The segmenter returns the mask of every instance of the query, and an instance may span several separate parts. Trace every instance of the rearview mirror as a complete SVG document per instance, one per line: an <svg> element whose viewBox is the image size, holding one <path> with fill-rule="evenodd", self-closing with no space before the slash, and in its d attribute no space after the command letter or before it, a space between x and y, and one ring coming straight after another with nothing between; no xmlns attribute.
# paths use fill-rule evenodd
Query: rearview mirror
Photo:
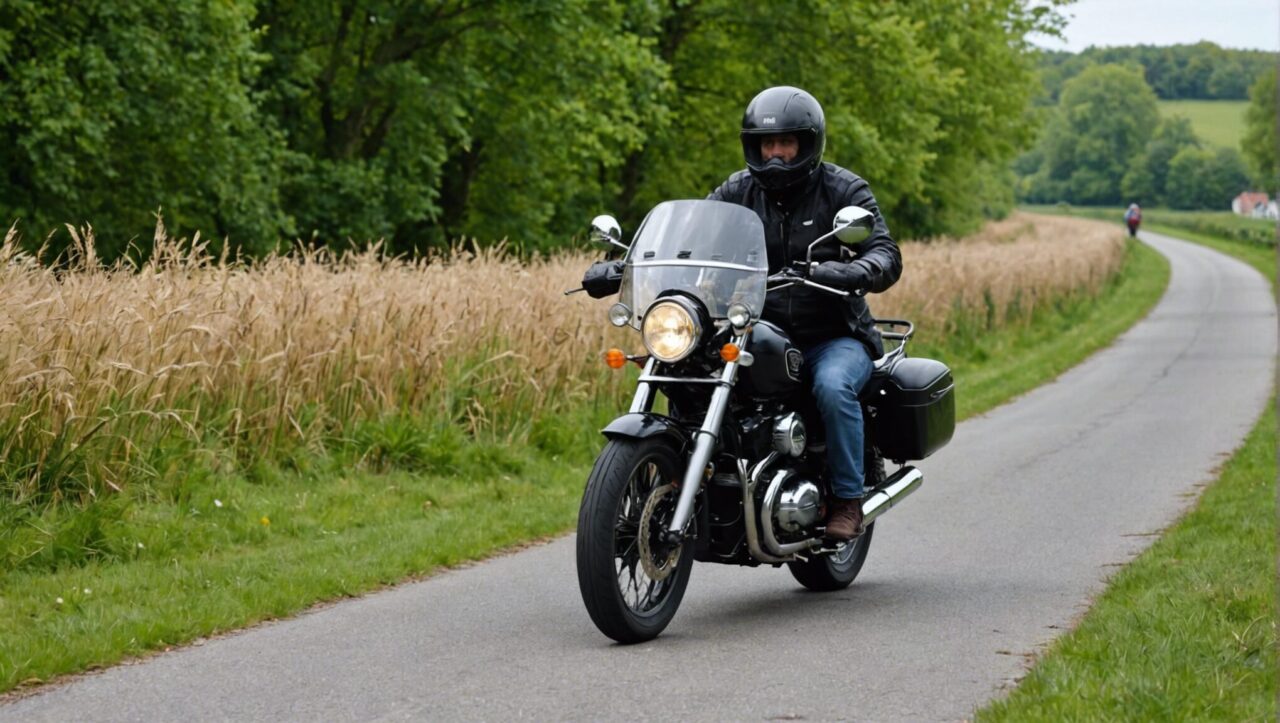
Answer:
<svg viewBox="0 0 1280 723"><path fill-rule="evenodd" d="M621 242L621 229L617 220L613 216L601 214L592 219L590 234L591 240L595 242L619 247L624 250L629 250L629 247Z"/></svg>
<svg viewBox="0 0 1280 723"><path fill-rule="evenodd" d="M833 230L836 236L844 244L857 244L867 239L874 228L875 218L871 212L864 208L857 206L846 206L835 214L833 225Z"/></svg>

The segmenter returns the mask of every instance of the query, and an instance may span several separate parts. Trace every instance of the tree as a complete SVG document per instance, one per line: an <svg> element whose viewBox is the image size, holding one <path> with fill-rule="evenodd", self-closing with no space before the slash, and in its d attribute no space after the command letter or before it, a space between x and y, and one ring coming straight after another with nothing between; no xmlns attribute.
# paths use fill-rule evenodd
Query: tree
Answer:
<svg viewBox="0 0 1280 723"><path fill-rule="evenodd" d="M1121 189L1124 199L1146 205L1162 205L1167 203L1165 186L1169 171L1169 163L1176 154L1186 147L1201 148L1201 143L1193 131L1189 120L1181 116L1163 119L1143 153L1137 157L1122 179Z"/></svg>
<svg viewBox="0 0 1280 723"><path fill-rule="evenodd" d="M1280 185L1280 168L1277 164L1277 100L1277 70L1274 66L1259 78L1250 89L1250 104L1246 113L1246 130L1240 147L1248 164L1253 182L1274 197Z"/></svg>
<svg viewBox="0 0 1280 723"><path fill-rule="evenodd" d="M1230 208L1231 199L1247 188L1248 180L1247 172L1239 153L1233 149L1222 148L1214 150L1187 147L1177 153L1170 162L1168 178L1166 182L1166 201L1170 207L1181 209L1201 209L1224 210Z"/></svg>
<svg viewBox="0 0 1280 723"><path fill-rule="evenodd" d="M1132 161L1145 147L1159 118L1155 95L1143 79L1140 69L1112 65L1093 66L1066 83L1057 108L1046 127L1042 141L1044 164L1032 180L1032 195L1048 200L1068 200L1074 203L1103 205L1121 203L1121 182Z"/></svg>
<svg viewBox="0 0 1280 723"><path fill-rule="evenodd" d="M249 23L254 11L248 3L187 0L136 0L132 2L40 3L0 0L0 168L0 212L6 224L17 217L36 240L65 222L90 222L96 227L100 253L108 258L122 252L131 237L151 233L156 209L162 206L167 225L178 232L232 237L233 244L269 242L292 230L291 219L279 208L280 140L272 120L258 112L250 87L262 61Z"/></svg>

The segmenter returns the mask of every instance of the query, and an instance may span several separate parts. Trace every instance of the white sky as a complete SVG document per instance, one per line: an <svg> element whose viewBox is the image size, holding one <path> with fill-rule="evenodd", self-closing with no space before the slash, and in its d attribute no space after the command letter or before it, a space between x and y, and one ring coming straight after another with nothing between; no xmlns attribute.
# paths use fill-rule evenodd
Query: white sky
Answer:
<svg viewBox="0 0 1280 723"><path fill-rule="evenodd" d="M1280 0L1080 0L1060 10L1069 21L1064 32L1065 40L1043 36L1033 36L1033 42L1047 48L1077 52L1091 45L1106 46L1149 44L1154 45L1190 44L1206 39L1224 47L1280 51Z"/></svg>

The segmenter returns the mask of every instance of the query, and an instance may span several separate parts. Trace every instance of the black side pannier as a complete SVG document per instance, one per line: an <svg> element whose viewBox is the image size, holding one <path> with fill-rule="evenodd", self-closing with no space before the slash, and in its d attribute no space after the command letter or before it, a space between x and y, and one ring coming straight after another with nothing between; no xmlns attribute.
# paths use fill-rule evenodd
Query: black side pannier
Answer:
<svg viewBox="0 0 1280 723"><path fill-rule="evenodd" d="M922 358L903 358L894 365L887 376L866 400L874 415L874 441L884 458L898 463L924 459L948 443L954 434L955 422L954 382L949 368L939 361Z"/></svg>

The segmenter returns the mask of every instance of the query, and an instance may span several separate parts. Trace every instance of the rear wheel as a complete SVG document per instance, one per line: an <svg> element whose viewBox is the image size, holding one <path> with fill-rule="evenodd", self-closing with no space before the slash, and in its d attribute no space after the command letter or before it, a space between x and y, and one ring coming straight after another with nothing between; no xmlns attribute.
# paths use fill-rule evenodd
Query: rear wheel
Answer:
<svg viewBox="0 0 1280 723"><path fill-rule="evenodd" d="M840 590L848 587L858 575L867 557L874 528L873 522L866 526L864 533L837 552L811 558L807 561L788 563L789 570L795 579L810 590L826 592ZM886 476L884 461L877 449L868 444L864 463L866 488L869 492L884 483Z"/></svg>
<svg viewBox="0 0 1280 723"><path fill-rule="evenodd" d="M677 450L665 439L611 439L598 458L588 481L579 514L577 544L577 568L580 591L591 619L606 636L624 644L648 641L661 633L673 617L685 593L692 565L692 547L685 545L672 547L659 539L673 517L678 495L675 483L679 479L681 458Z"/></svg>
<svg viewBox="0 0 1280 723"><path fill-rule="evenodd" d="M794 562L788 563L789 570L795 579L810 590L825 592L840 590L849 586L858 575L866 559L874 529L874 522L866 526L865 532L836 552L814 557L805 562Z"/></svg>

